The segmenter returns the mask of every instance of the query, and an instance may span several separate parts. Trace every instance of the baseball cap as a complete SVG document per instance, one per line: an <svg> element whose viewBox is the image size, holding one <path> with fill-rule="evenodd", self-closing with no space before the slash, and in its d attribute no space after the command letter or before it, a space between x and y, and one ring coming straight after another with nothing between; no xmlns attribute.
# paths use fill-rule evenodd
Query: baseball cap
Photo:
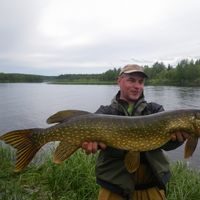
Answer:
<svg viewBox="0 0 200 200"><path fill-rule="evenodd" d="M125 66L121 69L121 70L119 74L119 76L123 74L124 74L137 73L135 72L143 74L145 78L149 78L148 77L144 71L144 68L138 65L134 64L129 64Z"/></svg>

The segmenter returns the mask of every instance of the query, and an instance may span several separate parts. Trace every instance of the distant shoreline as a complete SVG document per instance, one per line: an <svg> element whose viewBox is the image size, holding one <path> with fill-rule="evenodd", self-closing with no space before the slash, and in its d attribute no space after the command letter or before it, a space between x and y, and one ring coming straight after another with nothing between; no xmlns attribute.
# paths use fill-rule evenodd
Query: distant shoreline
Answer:
<svg viewBox="0 0 200 200"><path fill-rule="evenodd" d="M112 81L108 82L107 80L107 82L103 81L85 82L84 81L82 82L76 81L78 82L74 81L70 82L71 81L62 81L64 82L58 81L45 81L39 82L35 81L35 82L34 81L28 82L29 81L12 82L2 82L0 81L1 84L7 84L11 83L12 84L17 83L15 84L20 83L42 83L50 84L67 85L117 85L117 82ZM166 86L183 87L200 87L200 86L198 83L197 85L193 83L183 84L177 84L179 83L175 84L171 83L172 84L167 84L156 82L158 83L153 83L149 81L144 85L149 86Z"/></svg>
<svg viewBox="0 0 200 200"><path fill-rule="evenodd" d="M102 82L104 81L100 82L102 81L90 82L74 82L76 81L71 82L65 81L67 82L52 81L54 82L46 82L49 84L59 84L74 85L114 85L118 84L115 82Z"/></svg>
<svg viewBox="0 0 200 200"><path fill-rule="evenodd" d="M166 66L162 63L156 62L151 67L147 66L144 66L144 70L146 74L150 77L146 80L145 85L158 86L167 86L190 87L200 87L200 59L195 61L186 59L181 61L175 66L169 66L171 65ZM121 70L119 67L118 69L114 68L115 69L110 69L103 73L95 74L63 74L55 76L49 76L30 74L10 73L6 73L0 72L0 83L40 83L45 82L51 84L71 84L78 85L76 84L89 85L114 85L117 83L117 79Z"/></svg>

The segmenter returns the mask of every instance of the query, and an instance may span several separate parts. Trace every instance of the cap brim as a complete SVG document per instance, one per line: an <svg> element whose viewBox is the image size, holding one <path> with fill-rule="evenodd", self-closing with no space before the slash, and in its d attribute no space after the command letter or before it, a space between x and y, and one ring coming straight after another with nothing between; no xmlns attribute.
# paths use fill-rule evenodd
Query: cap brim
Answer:
<svg viewBox="0 0 200 200"><path fill-rule="evenodd" d="M125 74L138 73L142 74L145 78L148 78L148 76L143 72L139 70L127 70L127 71L120 73L120 75L124 73Z"/></svg>

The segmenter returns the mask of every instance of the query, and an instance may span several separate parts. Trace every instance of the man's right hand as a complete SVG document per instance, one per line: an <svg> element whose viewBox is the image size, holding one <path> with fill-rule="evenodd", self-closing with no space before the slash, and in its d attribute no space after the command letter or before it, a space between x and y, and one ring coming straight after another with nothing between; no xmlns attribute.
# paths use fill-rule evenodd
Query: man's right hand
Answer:
<svg viewBox="0 0 200 200"><path fill-rule="evenodd" d="M91 153L95 154L99 149L105 149L106 147L106 145L104 143L100 142L83 142L82 144L82 148L85 152L87 154L91 154Z"/></svg>

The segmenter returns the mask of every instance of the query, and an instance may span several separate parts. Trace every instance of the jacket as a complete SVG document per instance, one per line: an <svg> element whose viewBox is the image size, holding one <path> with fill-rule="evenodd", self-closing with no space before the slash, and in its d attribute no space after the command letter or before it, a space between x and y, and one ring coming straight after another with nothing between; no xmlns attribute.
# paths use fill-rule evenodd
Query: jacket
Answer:
<svg viewBox="0 0 200 200"><path fill-rule="evenodd" d="M124 165L124 158L127 152L128 151L113 148L108 146L105 150L101 150L98 157L96 165L96 175L97 183L101 186L113 192L117 193L126 199L131 199L134 190L139 186L135 185L134 174L130 174L126 169ZM165 189L165 185L169 180L170 176L169 163L162 150L171 150L176 148L183 143L171 141L162 147L158 149L146 152L141 152L141 161L147 164L152 172L155 178L154 184L160 188ZM134 108L131 114L127 111L128 107L128 103L120 99L119 100L120 93L119 91L112 101L111 105L107 106L100 106L96 113L116 115L130 115L132 116L147 115L159 112L164 111L162 106L153 102L149 103L146 102L143 93L138 101L134 104Z"/></svg>

